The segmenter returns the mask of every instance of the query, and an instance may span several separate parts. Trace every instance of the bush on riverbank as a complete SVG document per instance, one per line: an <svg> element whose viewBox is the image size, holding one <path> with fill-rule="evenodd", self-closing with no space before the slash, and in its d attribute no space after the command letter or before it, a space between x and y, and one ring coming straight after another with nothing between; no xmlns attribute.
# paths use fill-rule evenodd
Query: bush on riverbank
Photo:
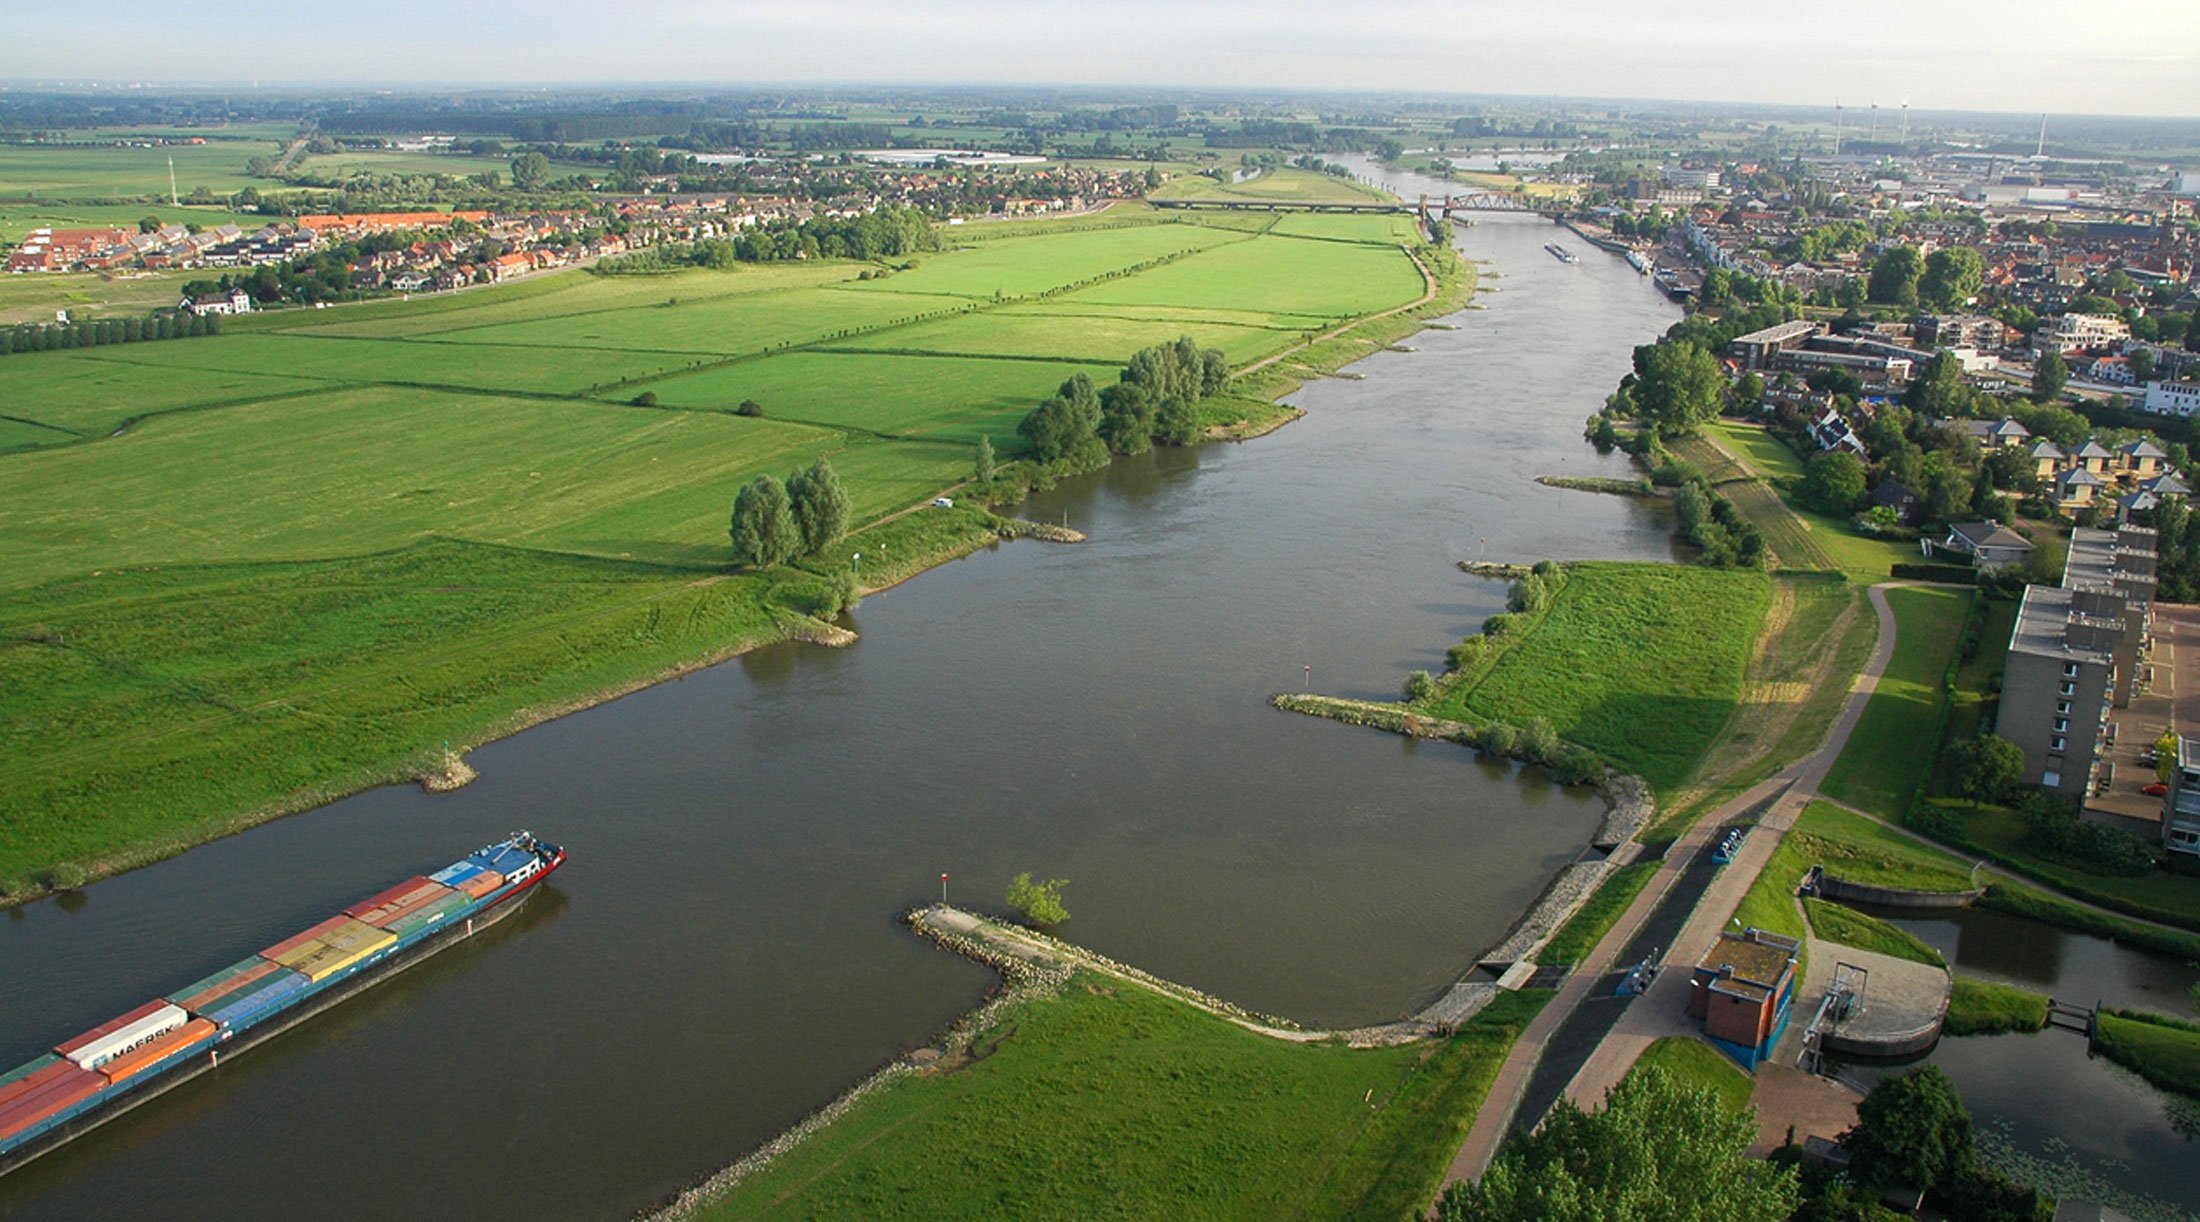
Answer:
<svg viewBox="0 0 2200 1222"><path fill-rule="evenodd" d="M1960 1036L2035 1031L2045 1026L2049 999L2044 995L2013 986L1959 975L1955 977L1953 990L1944 1026L1945 1035Z"/></svg>

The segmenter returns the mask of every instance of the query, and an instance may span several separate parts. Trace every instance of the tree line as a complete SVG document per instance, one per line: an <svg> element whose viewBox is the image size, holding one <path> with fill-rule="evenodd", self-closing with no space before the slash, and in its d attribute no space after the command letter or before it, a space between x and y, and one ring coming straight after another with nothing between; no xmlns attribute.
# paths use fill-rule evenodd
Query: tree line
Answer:
<svg viewBox="0 0 2200 1222"><path fill-rule="evenodd" d="M0 330L0 355L97 346L221 334L222 316L163 311L146 316L63 324L22 324Z"/></svg>

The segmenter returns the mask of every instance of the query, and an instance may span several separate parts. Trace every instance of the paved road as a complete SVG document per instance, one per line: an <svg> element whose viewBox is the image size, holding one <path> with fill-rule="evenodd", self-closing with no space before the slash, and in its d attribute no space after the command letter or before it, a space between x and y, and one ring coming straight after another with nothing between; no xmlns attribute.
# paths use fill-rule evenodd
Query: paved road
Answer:
<svg viewBox="0 0 2200 1222"><path fill-rule="evenodd" d="M1876 650L1852 688L1848 702L1816 752L1701 818L1669 849L1657 874L1514 1045L1446 1177L1446 1184L1480 1177L1512 1125L1537 1065L1553 1036L1590 994L1603 989L1615 959L1722 826L1761 805L1771 803L1735 861L1723 868L1705 891L1677 940L1664 951L1663 965L1684 967L1715 937L1820 784L1847 741L1893 654L1897 627L1885 591L1903 583L1889 583L1867 591L1880 627ZM1652 1041L1664 1035L1694 1033L1685 1013L1687 972L1663 971L1649 990L1633 1002L1569 1084L1567 1096L1585 1105L1599 1102Z"/></svg>

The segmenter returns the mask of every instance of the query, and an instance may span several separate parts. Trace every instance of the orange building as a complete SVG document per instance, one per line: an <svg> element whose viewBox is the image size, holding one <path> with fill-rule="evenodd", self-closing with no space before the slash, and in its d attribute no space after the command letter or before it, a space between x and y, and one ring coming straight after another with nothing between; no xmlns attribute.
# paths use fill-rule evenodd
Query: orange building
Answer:
<svg viewBox="0 0 2200 1222"><path fill-rule="evenodd" d="M1793 1000L1799 941L1752 927L1741 932L1724 931L1693 970L1687 1013L1704 1020L1706 1035L1749 1071L1765 1058L1786 1026Z"/></svg>

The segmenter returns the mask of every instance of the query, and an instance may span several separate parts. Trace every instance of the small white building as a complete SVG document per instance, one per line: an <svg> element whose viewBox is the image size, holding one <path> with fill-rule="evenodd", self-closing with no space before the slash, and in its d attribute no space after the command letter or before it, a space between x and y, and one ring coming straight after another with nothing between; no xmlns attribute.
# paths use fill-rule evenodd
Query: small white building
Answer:
<svg viewBox="0 0 2200 1222"><path fill-rule="evenodd" d="M179 307L182 311L199 315L237 315L251 312L251 298L245 290L238 288L225 293L216 293L184 298Z"/></svg>
<svg viewBox="0 0 2200 1222"><path fill-rule="evenodd" d="M2190 382L2150 381L2147 385L2142 408L2149 413L2190 417L2200 405L2200 383Z"/></svg>

